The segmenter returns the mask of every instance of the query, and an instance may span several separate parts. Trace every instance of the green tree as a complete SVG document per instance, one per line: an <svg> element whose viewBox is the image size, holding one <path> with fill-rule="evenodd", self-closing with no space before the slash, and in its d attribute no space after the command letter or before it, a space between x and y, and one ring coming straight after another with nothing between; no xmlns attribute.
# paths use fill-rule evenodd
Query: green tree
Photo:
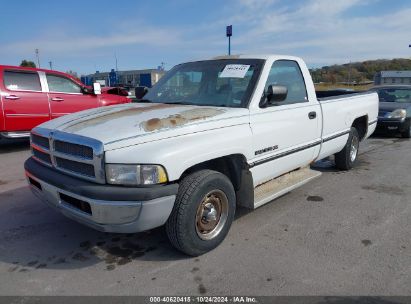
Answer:
<svg viewBox="0 0 411 304"><path fill-rule="evenodd" d="M36 68L36 64L32 61L24 60L23 59L20 65L22 67L31 67Z"/></svg>

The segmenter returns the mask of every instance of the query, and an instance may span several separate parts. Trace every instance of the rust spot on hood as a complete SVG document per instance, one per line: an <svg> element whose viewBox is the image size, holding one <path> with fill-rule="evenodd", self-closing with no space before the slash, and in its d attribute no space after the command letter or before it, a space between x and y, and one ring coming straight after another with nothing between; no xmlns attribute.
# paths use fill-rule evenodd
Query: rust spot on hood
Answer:
<svg viewBox="0 0 411 304"><path fill-rule="evenodd" d="M208 118L213 117L226 111L222 110L224 109L206 108L199 107L199 108L192 109L183 111L177 114L170 115L164 118L153 118L146 121L140 123L140 127L146 131L149 132L162 129L168 129L184 125L191 122L200 120L204 120Z"/></svg>
<svg viewBox="0 0 411 304"><path fill-rule="evenodd" d="M95 127L108 121L108 120L112 120L126 117L130 116L134 116L144 112L148 112L154 110L163 109L173 107L176 105L166 104L154 104L149 106L139 107L129 107L116 111L105 113L92 118L87 118L75 121L71 124L64 128L64 131L71 132L77 132L85 128L90 127Z"/></svg>

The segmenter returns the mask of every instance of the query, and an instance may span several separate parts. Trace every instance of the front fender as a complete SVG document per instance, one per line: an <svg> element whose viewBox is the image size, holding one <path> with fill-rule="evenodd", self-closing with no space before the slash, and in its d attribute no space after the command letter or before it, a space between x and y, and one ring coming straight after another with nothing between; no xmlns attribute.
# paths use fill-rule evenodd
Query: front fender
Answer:
<svg viewBox="0 0 411 304"><path fill-rule="evenodd" d="M234 154L241 154L250 160L252 156L252 136L249 124L243 124L232 126L183 135L126 147L108 151L106 152L105 159L106 163L139 164L159 164L165 167L167 172L169 181L174 181L179 179L184 171L193 166L208 160Z"/></svg>

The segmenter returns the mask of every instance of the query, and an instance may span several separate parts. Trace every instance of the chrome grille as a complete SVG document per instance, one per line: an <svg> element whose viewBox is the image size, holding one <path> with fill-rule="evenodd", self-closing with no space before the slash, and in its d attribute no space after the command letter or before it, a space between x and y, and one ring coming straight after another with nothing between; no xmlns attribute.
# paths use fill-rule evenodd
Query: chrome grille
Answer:
<svg viewBox="0 0 411 304"><path fill-rule="evenodd" d="M93 150L91 147L65 142L59 140L55 140L54 143L54 147L55 151L75 156L81 157L87 159L93 159Z"/></svg>
<svg viewBox="0 0 411 304"><path fill-rule="evenodd" d="M31 151L33 152L33 156L41 161L46 163L50 165L52 164L50 155L47 153L34 149Z"/></svg>
<svg viewBox="0 0 411 304"><path fill-rule="evenodd" d="M89 164L85 164L80 162L70 160L61 158L59 157L55 157L57 167L80 174L91 177L95 177L94 166Z"/></svg>
<svg viewBox="0 0 411 304"><path fill-rule="evenodd" d="M78 135L71 134L59 131L54 131L42 128L36 128L32 131L31 138L31 146L34 159L44 164L52 167L69 175L73 175L81 178L99 183L105 183L105 178L103 158L104 154L103 149L103 144L97 140Z"/></svg>
<svg viewBox="0 0 411 304"><path fill-rule="evenodd" d="M43 147L44 148L49 149L49 142L48 138L43 137L35 134L31 134L31 138L32 142L39 146Z"/></svg>

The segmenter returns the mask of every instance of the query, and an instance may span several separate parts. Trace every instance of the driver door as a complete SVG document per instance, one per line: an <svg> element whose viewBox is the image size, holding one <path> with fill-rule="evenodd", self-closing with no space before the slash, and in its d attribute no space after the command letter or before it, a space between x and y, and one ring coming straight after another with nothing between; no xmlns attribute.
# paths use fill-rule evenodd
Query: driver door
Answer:
<svg viewBox="0 0 411 304"><path fill-rule="evenodd" d="M287 87L288 91L287 98L283 101L271 105L264 108L260 108L251 113L250 119L253 135L253 148L255 156L252 169L255 187L280 175L309 164L314 158L321 142L320 137L321 131L320 127L321 111L319 104L308 99L304 78L297 62L290 60L278 60L273 63L265 86L265 93L269 85L279 85Z"/></svg>

